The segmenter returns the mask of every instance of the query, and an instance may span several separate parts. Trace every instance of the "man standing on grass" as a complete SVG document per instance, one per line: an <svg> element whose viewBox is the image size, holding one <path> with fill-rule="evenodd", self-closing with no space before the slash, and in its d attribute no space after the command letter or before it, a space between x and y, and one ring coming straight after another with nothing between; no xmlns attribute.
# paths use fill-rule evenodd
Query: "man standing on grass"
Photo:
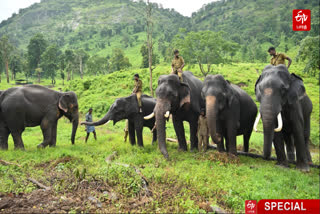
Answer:
<svg viewBox="0 0 320 214"><path fill-rule="evenodd" d="M132 93L136 95L138 102L139 112L142 113L142 104L141 100L142 90L142 82L139 77L139 74L136 74L134 75L135 85Z"/></svg>
<svg viewBox="0 0 320 214"><path fill-rule="evenodd" d="M180 51L176 50L174 52L174 57L172 61L172 74L174 74L178 75L181 82L182 82L182 71L183 73L182 69L183 69L185 65L184 60L180 55L179 57L179 52Z"/></svg>
<svg viewBox="0 0 320 214"><path fill-rule="evenodd" d="M85 141L86 144L87 142L87 141L91 132L93 132L95 140L97 140L95 129L95 127L93 126L86 125L86 129L87 135ZM93 109L91 108L90 108L88 113L87 113L85 117L86 117L86 122L90 122L94 121L92 119L92 113Z"/></svg>
<svg viewBox="0 0 320 214"><path fill-rule="evenodd" d="M271 64L275 66L280 65L278 64L282 64L286 65L285 60L288 60L288 64L287 68L289 69L290 66L292 62L291 58L289 58L286 54L282 53L277 53L274 47L270 47L268 50L269 53L272 57L270 63Z"/></svg>
<svg viewBox="0 0 320 214"><path fill-rule="evenodd" d="M201 152L201 151L205 152L207 151L209 136L209 129L207 123L207 118L205 114L205 110L203 109L202 108L198 121L198 151Z"/></svg>

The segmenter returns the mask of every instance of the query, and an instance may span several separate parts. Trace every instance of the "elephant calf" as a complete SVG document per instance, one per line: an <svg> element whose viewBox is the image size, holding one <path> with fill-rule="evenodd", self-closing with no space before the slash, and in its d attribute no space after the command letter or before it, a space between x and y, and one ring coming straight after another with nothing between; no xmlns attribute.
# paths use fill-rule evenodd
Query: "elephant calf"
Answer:
<svg viewBox="0 0 320 214"><path fill-rule="evenodd" d="M226 150L233 154L237 154L236 141L236 135L243 135L244 146L243 151L248 153L249 147L249 141L252 131L257 111L256 105L252 99L247 93L237 86L230 83L224 79L222 75L208 75L204 81L204 86L202 90L202 94L206 100L206 111L210 135L213 141L218 144L218 151L225 151L223 141L224 137L226 141Z"/></svg>
<svg viewBox="0 0 320 214"><path fill-rule="evenodd" d="M71 138L72 145L74 142L79 119L77 97L74 92L67 92L63 93L55 91L39 85L28 85L30 86L18 87L14 87L2 92L0 98L0 149L8 149L8 137L10 133L13 137L15 150L16 148L24 149L24 145L21 137L22 133L26 127L32 127L40 125L43 135L43 142L37 147L56 146L57 127L58 119L65 115L73 124Z"/></svg>

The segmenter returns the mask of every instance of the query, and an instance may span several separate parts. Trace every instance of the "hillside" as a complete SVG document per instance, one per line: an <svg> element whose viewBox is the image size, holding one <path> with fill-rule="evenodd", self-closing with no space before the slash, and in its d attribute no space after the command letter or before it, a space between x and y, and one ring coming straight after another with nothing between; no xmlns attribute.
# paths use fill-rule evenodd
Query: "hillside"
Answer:
<svg viewBox="0 0 320 214"><path fill-rule="evenodd" d="M11 18L0 23L0 37L6 33L14 45L20 49L25 50L31 37L38 32L43 33L50 43L56 43L62 50L67 48L74 49L83 48L91 55L99 55L104 57L111 54L113 48L121 48L129 58L134 67L139 67L141 63L140 48L145 41L146 20L145 13L146 5L143 1L119 0L42 0L41 3L34 4L28 8L20 10L18 14L13 14ZM171 9L164 9L158 4L152 4L153 12L155 51L162 54L162 58L167 57L171 39L178 33L180 28L197 31L202 30L225 31L228 38L242 45L240 51L236 55L237 61L247 61L253 58L241 57L241 54L250 55L250 47L255 51L264 51L269 45L279 46L282 51L297 51L296 47L302 38L319 34L319 0L299 0L295 1L285 0L278 1L270 0L222 0L205 5L197 12L193 13L191 18L185 17ZM294 32L291 28L291 17L292 10L297 8L312 9L312 30L308 32Z"/></svg>

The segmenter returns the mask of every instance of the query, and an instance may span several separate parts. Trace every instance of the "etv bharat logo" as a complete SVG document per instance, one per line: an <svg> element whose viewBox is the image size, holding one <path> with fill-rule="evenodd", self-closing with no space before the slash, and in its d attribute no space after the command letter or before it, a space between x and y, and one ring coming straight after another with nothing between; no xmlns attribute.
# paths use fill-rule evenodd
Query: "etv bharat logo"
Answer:
<svg viewBox="0 0 320 214"><path fill-rule="evenodd" d="M305 10L293 10L292 16L293 30L296 31L309 31L311 28L311 11L307 9L303 9Z"/></svg>
<svg viewBox="0 0 320 214"><path fill-rule="evenodd" d="M245 213L248 214L256 214L257 212L257 204L256 200L246 200L245 203Z"/></svg>

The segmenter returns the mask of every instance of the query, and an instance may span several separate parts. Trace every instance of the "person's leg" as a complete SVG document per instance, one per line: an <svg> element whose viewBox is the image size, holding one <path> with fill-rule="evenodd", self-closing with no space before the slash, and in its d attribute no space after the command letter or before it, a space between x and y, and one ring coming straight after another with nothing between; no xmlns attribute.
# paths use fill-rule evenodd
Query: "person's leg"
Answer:
<svg viewBox="0 0 320 214"><path fill-rule="evenodd" d="M97 140L96 133L94 130L93 132L95 140Z"/></svg>
<svg viewBox="0 0 320 214"><path fill-rule="evenodd" d="M142 111L142 107L141 98L142 92L137 92L136 94L138 102L139 110L140 114Z"/></svg>
<svg viewBox="0 0 320 214"><path fill-rule="evenodd" d="M201 152L202 144L202 140L203 140L201 135L199 133L198 138L198 151Z"/></svg>
<svg viewBox="0 0 320 214"><path fill-rule="evenodd" d="M208 147L208 140L209 140L208 136L203 136L203 140L204 144L203 149L204 147L204 152L206 152Z"/></svg>
<svg viewBox="0 0 320 214"><path fill-rule="evenodd" d="M87 132L87 136L86 137L85 142L86 144L89 137L90 133L91 132Z"/></svg>
<svg viewBox="0 0 320 214"><path fill-rule="evenodd" d="M180 72L178 72L178 77L179 75L180 82L183 82L182 71Z"/></svg>

